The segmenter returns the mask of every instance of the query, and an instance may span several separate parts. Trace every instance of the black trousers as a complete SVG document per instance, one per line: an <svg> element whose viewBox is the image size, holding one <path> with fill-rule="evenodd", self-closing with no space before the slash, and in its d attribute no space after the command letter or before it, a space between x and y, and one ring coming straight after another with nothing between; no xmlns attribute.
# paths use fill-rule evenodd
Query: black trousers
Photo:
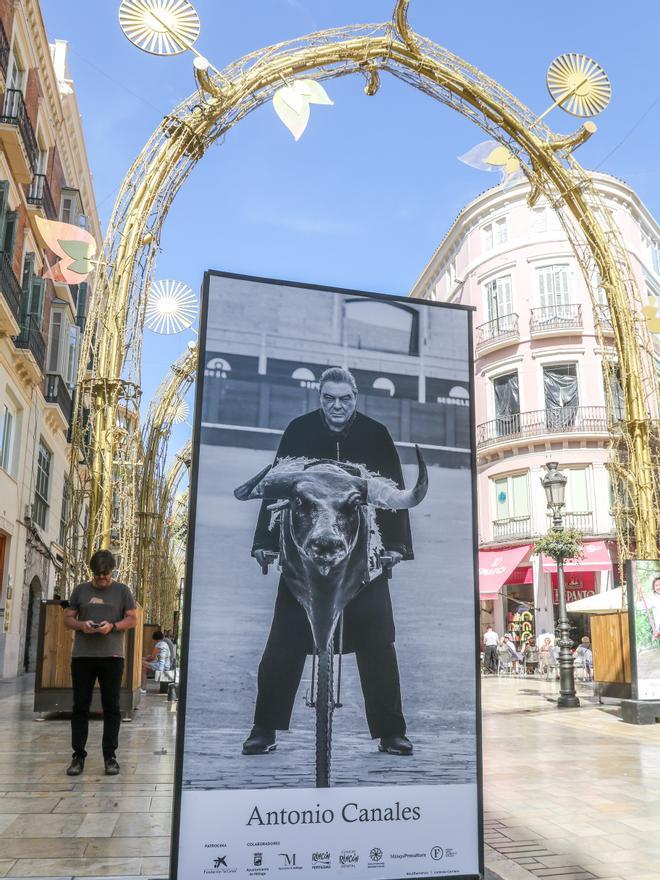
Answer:
<svg viewBox="0 0 660 880"><path fill-rule="evenodd" d="M288 730L295 699L302 675L307 654L293 639L287 640L271 633L258 669L258 689L254 720L255 726L271 729ZM369 729L372 739L406 734L406 724L402 709L399 673L394 643L374 643L355 651Z"/></svg>
<svg viewBox="0 0 660 880"><path fill-rule="evenodd" d="M489 645L485 646L484 659L484 668L488 671L493 672L497 672L497 646Z"/></svg>
<svg viewBox="0 0 660 880"><path fill-rule="evenodd" d="M71 662L71 669L73 692L73 711L71 720L72 736L72 747L74 754L84 757L88 754L85 749L88 735L89 712L95 683L98 677L103 711L103 727L102 750L104 758L114 757L116 752L121 721L120 702L120 689L124 666L124 658L112 657L74 657Z"/></svg>

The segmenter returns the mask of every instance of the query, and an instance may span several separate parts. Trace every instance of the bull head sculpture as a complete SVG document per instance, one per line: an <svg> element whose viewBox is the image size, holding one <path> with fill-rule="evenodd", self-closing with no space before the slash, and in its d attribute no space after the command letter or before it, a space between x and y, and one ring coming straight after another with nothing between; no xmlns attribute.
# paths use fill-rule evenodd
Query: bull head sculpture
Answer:
<svg viewBox="0 0 660 880"><path fill-rule="evenodd" d="M283 513L281 533L281 563L289 587L307 612L317 648L323 650L329 643L340 613L361 588L365 580L369 537L365 505L391 510L415 508L424 498L428 489L428 472L420 450L416 447L418 466L417 482L412 489L399 489L393 481L376 475L362 476L359 468L331 460L284 459L274 466L268 466L234 491L235 498L242 501L255 499L272 501Z"/></svg>

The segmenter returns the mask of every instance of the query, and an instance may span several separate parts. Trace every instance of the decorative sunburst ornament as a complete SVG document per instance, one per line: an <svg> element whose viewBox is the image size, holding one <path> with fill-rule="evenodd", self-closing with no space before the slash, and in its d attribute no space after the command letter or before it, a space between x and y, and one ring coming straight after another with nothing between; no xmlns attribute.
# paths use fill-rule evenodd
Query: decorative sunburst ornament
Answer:
<svg viewBox="0 0 660 880"><path fill-rule="evenodd" d="M145 321L147 328L160 334L167 335L175 334L191 327L197 314L197 301L191 289L182 282L173 280L155 281L151 286L147 303Z"/></svg>
<svg viewBox="0 0 660 880"><path fill-rule="evenodd" d="M187 421L189 414L189 407L187 401L181 398L178 398L173 401L171 409L171 415L172 419L175 424L182 424Z"/></svg>
<svg viewBox="0 0 660 880"><path fill-rule="evenodd" d="M611 99L611 84L604 70L597 62L585 55L576 53L567 53L557 57L549 66L546 79L548 90L554 101L553 107L557 106L574 116L583 117L594 116L603 111Z"/></svg>
<svg viewBox="0 0 660 880"><path fill-rule="evenodd" d="M119 10L119 23L126 37L136 46L142 50L151 54L165 56L179 54L191 48L199 35L200 29L200 22L197 12L188 0L122 0Z"/></svg>
<svg viewBox="0 0 660 880"><path fill-rule="evenodd" d="M660 334L660 297L649 297L649 305L643 307L642 312L646 321L649 331L653 334Z"/></svg>
<svg viewBox="0 0 660 880"><path fill-rule="evenodd" d="M488 171L500 171L502 175L502 182L506 181L513 175L520 171L521 165L520 161L507 146L500 144L493 140L488 140L478 144L466 153L458 157L459 161L479 170Z"/></svg>
<svg viewBox="0 0 660 880"><path fill-rule="evenodd" d="M273 97L273 106L278 116L293 135L297 142L307 127L310 115L310 104L332 105L334 104L321 84L312 79L300 79L277 90Z"/></svg>

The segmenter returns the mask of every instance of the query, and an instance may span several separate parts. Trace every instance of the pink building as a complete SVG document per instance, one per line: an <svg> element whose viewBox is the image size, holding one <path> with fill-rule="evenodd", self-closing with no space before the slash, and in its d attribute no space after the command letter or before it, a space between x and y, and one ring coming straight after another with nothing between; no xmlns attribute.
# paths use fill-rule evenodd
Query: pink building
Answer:
<svg viewBox="0 0 660 880"><path fill-rule="evenodd" d="M528 184L523 182L508 188L496 187L478 196L461 211L411 291L412 296L469 304L475 307L474 326L480 564L483 626L490 622L501 634L514 619L517 629L553 632L557 613L554 565L531 554L534 539L549 529L550 521L541 480L547 461L556 461L568 477L564 523L579 528L585 534L585 560L579 566L567 564L568 601L613 587L612 558L616 559L615 530L611 512L606 394L603 361L615 358L614 346L601 346L596 330L591 297L577 260L553 210L548 206L527 207ZM660 227L639 198L624 182L601 174L594 175L599 190L620 229L642 292L660 297ZM607 325L608 311L602 291L594 289L603 325ZM620 391L612 388L614 410L620 403Z"/></svg>

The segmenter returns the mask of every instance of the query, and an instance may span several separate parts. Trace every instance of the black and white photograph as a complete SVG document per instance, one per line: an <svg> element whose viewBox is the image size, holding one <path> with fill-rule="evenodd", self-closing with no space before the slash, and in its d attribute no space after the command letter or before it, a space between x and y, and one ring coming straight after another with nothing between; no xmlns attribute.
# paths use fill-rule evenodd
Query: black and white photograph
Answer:
<svg viewBox="0 0 660 880"><path fill-rule="evenodd" d="M447 788L447 813L455 812L463 830L473 827L476 849L478 770L478 688L475 636L474 534L469 321L468 309L207 271L205 283L206 321L200 368L192 551L188 590L189 625L180 770L182 828L190 826L192 794L231 791L315 790L313 809L328 807L343 822L415 822L430 803L389 793L390 787ZM353 801L339 806L337 790L362 789L388 789L376 808ZM255 802L243 824L258 832L273 813ZM334 801L320 799L320 789L335 790ZM468 812L461 817L459 788ZM299 812L312 822L313 810Z"/></svg>

